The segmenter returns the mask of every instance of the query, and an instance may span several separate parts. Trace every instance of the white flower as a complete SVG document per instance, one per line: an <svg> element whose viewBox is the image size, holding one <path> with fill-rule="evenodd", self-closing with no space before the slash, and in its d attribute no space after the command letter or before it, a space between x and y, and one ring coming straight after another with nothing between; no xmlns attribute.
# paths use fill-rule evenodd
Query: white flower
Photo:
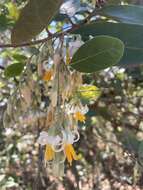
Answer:
<svg viewBox="0 0 143 190"><path fill-rule="evenodd" d="M80 38L80 36L76 41L70 42L69 43L69 51L71 58L75 53L84 43Z"/></svg>
<svg viewBox="0 0 143 190"><path fill-rule="evenodd" d="M71 132L73 131L68 130L64 130L62 131L63 137L63 150L66 158L70 165L72 165L72 161L74 160L78 160L80 159L79 155L77 155L74 149L73 144L73 143L78 141L80 137L79 138L79 134L77 130L76 133Z"/></svg>
<svg viewBox="0 0 143 190"><path fill-rule="evenodd" d="M71 41L69 42L67 47L63 48L63 52L62 55L64 59L64 61L68 64L70 64L70 62L73 56L76 52L84 43L81 39L80 35L79 37L78 35L77 38L75 41Z"/></svg>
<svg viewBox="0 0 143 190"><path fill-rule="evenodd" d="M60 136L56 135L57 136L50 136L47 132L43 131L44 132L41 132L39 137L37 141L39 144L44 145L49 144L53 146L56 146L60 144L61 140Z"/></svg>
<svg viewBox="0 0 143 190"><path fill-rule="evenodd" d="M75 108L75 112L79 112L84 115L85 114L89 111L89 109L87 105L83 106L83 104L80 108L80 106L76 106Z"/></svg>
<svg viewBox="0 0 143 190"><path fill-rule="evenodd" d="M63 14L67 14L67 15L72 17L72 15L73 17L78 10L79 10L80 6L80 0L65 0L60 9L60 13Z"/></svg>
<svg viewBox="0 0 143 190"><path fill-rule="evenodd" d="M87 105L84 106L80 104L81 105L72 105L68 104L67 106L66 104L66 112L69 114L73 114L77 112L79 112L84 115L85 114L89 111L89 109Z"/></svg>
<svg viewBox="0 0 143 190"><path fill-rule="evenodd" d="M89 111L89 109L87 105L83 106L80 102L79 104L73 105L67 105L65 111L66 109L67 114L73 114L74 119L77 121L79 121L85 123L86 118L85 114Z"/></svg>
<svg viewBox="0 0 143 190"><path fill-rule="evenodd" d="M62 142L63 140L63 144L73 144L73 143L78 141L80 137L80 136L77 130L73 131L67 130L63 130L62 132L63 138Z"/></svg>

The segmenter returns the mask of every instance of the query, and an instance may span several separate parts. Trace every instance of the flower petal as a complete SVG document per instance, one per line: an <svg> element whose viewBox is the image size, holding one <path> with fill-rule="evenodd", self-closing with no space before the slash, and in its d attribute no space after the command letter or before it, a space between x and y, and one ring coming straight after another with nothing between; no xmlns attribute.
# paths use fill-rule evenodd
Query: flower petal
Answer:
<svg viewBox="0 0 143 190"><path fill-rule="evenodd" d="M51 145L46 145L45 156L44 155L45 161L49 161L54 159L55 154L53 149L52 149Z"/></svg>
<svg viewBox="0 0 143 190"><path fill-rule="evenodd" d="M68 161L70 164L71 166L72 162L72 156L70 150L70 145L65 145L65 149L64 147L66 157Z"/></svg>

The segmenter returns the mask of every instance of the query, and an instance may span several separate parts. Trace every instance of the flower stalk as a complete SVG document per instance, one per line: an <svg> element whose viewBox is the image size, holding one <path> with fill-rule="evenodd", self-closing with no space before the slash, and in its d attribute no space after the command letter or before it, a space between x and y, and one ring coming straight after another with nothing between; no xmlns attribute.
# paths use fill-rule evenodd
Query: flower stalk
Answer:
<svg viewBox="0 0 143 190"><path fill-rule="evenodd" d="M80 140L80 136L78 130L78 122L85 123L86 119L85 115L88 111L87 105L84 106L79 99L75 98L75 94L77 90L82 84L82 74L75 71L71 71L69 63L72 57L71 47L73 51L74 45L77 50L80 45L80 41L78 38L77 42L71 43L71 46L66 46L65 45L66 54L62 53L64 48L64 44L57 47L60 48L56 50L53 58L52 75L49 70L43 77L43 81L51 81L51 91L49 96L51 101L48 110L47 114L50 119L50 125L47 131L42 131L38 139L38 143L44 146L45 151L44 156L44 160L47 165L52 164L52 170L55 175L55 170L58 174L60 172L56 171L60 168L60 164L65 162L66 159L70 166L71 166L74 160L79 160L80 156L76 152L74 148L74 143ZM50 116L52 112L52 117ZM60 158L62 154L62 159Z"/></svg>

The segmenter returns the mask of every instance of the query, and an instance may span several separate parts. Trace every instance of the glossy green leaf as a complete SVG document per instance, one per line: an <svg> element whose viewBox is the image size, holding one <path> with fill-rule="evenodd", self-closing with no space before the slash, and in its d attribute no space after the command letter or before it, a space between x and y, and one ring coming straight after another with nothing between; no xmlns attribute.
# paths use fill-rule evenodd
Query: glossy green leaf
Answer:
<svg viewBox="0 0 143 190"><path fill-rule="evenodd" d="M21 11L19 18L16 23L15 26L12 31L11 38L12 43L16 44L17 43L22 43L30 40L41 32L51 21L54 15L55 15L63 1L64 0L41 0L43 1L35 0L30 0L27 4Z"/></svg>
<svg viewBox="0 0 143 190"><path fill-rule="evenodd" d="M112 17L112 18L125 23L138 24L143 25L143 6L131 5L110 5L108 6L107 6L103 8L99 11L100 14L108 17Z"/></svg>
<svg viewBox="0 0 143 190"><path fill-rule="evenodd" d="M118 38L124 42L125 46L125 50L124 55L119 64L120 65L129 66L127 65L134 64L142 64L143 62L143 26L141 25L135 25L122 23L118 23L100 22L98 23L94 22L94 23L83 26L79 29L74 32L77 34L81 34L83 37L91 35L93 36L102 35L109 35Z"/></svg>
<svg viewBox="0 0 143 190"><path fill-rule="evenodd" d="M9 65L5 70L4 75L5 73L5 76L9 78L12 77L19 76L23 70L24 68L24 64L20 63L16 63Z"/></svg>
<svg viewBox="0 0 143 190"><path fill-rule="evenodd" d="M71 66L78 71L88 73L90 73L105 69L118 63L122 57L124 52L124 45L122 41L116 38L109 36L98 36L88 41L82 46L80 47L74 55L71 62Z"/></svg>

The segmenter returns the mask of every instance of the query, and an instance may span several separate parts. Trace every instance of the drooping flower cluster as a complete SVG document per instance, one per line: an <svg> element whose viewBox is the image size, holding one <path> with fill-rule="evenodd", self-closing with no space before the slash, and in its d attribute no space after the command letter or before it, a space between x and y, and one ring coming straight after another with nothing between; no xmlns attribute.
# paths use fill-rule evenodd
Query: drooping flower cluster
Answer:
<svg viewBox="0 0 143 190"><path fill-rule="evenodd" d="M48 128L46 131L42 131L38 139L38 143L44 148L44 160L46 164L51 165L54 169L55 164L59 165L67 160L71 166L73 160L77 160L81 157L79 156L74 149L73 144L79 140L80 136L78 130L78 122L85 123L86 119L86 114L88 111L87 105L82 105L81 101L75 96L76 91L82 84L82 74L75 71L71 71L69 68L69 58L73 57L70 50L68 55L66 51L65 57L60 49L57 50L53 57L53 67L44 74L43 79L46 82L51 84L51 89L49 97L50 97L50 104L48 108L47 116L48 120ZM62 155L62 160L57 158Z"/></svg>
<svg viewBox="0 0 143 190"><path fill-rule="evenodd" d="M79 139L79 135L78 131L73 131L73 132L62 129L61 134L53 136L51 135L49 135L49 133L44 131L40 133L40 135L38 139L38 143L42 145L46 145L44 160L45 158L45 162L49 161L54 160L56 152L63 152L65 156L70 164L71 165L73 160L78 160L79 158L79 157L75 152L74 148L73 147L73 143L78 141ZM62 136L59 136L60 135Z"/></svg>
<svg viewBox="0 0 143 190"><path fill-rule="evenodd" d="M43 151L44 162L47 167L52 169L53 175L63 175L64 167L64 163L66 159L70 166L74 160L79 160L80 156L81 155L77 154L74 148L74 144L80 139L79 130L79 122L85 125L86 119L86 114L88 111L87 105L83 105L80 100L77 93L78 89L82 86L82 74L76 71L71 70L70 65L72 57L75 52L83 43L80 38L75 41L71 41L66 45L60 44L57 48L53 48L53 50L49 44L44 44L43 48L39 55L34 57L28 63L25 71L21 76L19 84L17 88L13 94L9 99L6 111L4 117L4 125L11 127L18 127L22 132L27 130L30 125L31 129L37 127L41 131L37 140ZM35 67L37 70L33 73L33 62L35 63Z"/></svg>

